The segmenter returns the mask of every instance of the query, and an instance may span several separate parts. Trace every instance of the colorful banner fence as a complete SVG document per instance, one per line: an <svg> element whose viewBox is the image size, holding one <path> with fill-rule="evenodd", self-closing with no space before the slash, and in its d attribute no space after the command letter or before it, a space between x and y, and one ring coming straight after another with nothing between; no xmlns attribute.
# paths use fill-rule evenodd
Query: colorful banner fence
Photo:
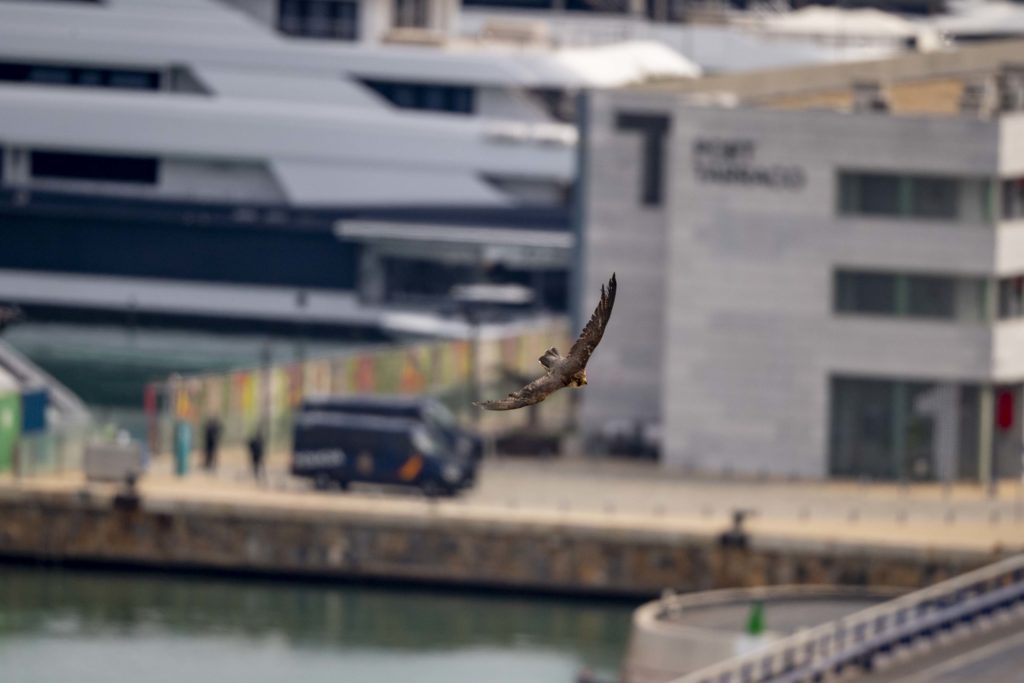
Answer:
<svg viewBox="0 0 1024 683"><path fill-rule="evenodd" d="M474 385L490 391L507 391L518 376L535 375L541 370L536 358L551 345L567 350L569 339L565 322L557 322L513 335L476 341L454 340L375 348L329 357L214 374L169 377L165 382L147 385L143 403L148 417L151 449L155 452L169 452L174 422L187 421L198 431L209 417L219 419L223 444L243 443L264 422L272 447L284 445L289 440L292 414L305 396L331 394L435 395L455 407L469 407ZM472 381L476 358L476 382Z"/></svg>

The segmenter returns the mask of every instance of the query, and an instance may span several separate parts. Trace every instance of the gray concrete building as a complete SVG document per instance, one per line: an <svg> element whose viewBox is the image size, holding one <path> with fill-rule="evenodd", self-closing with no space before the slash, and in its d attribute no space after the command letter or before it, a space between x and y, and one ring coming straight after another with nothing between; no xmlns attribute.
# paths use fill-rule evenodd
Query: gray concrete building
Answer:
<svg viewBox="0 0 1024 683"><path fill-rule="evenodd" d="M628 424L651 435L666 466L754 474L944 480L1021 476L1024 364L1024 73L1005 64L1008 55L1024 53L1021 44L974 47L954 56L908 57L861 65L820 67L767 74L760 79L707 81L701 94L693 85L591 94L584 133L582 292L592 295L613 270L619 274L619 300L604 341L592 360L580 423L593 443ZM594 303L584 295L581 311Z"/></svg>

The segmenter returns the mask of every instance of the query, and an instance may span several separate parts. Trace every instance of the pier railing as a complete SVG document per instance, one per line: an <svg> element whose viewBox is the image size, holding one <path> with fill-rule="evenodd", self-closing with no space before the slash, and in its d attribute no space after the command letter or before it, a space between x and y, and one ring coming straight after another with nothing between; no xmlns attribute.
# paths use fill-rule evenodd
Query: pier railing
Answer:
<svg viewBox="0 0 1024 683"><path fill-rule="evenodd" d="M671 683L811 683L855 667L870 672L877 657L937 635L971 627L977 620L1000 613L1017 611L1024 602L1024 555L1018 555L834 621L785 637L757 651L700 670L676 679Z"/></svg>

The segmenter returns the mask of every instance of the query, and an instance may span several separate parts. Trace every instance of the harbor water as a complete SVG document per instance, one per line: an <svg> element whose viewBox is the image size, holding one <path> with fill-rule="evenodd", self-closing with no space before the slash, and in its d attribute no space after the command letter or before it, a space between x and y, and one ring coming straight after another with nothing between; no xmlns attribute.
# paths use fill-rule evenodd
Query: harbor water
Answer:
<svg viewBox="0 0 1024 683"><path fill-rule="evenodd" d="M177 683L185 681L235 681L277 683L281 681L387 683L412 679L420 683L572 683L583 665L605 680L615 680L628 634L632 606L625 604L375 586L272 582L267 580L75 570L0 565L0 679L6 683L51 683L59 680L80 683Z"/></svg>

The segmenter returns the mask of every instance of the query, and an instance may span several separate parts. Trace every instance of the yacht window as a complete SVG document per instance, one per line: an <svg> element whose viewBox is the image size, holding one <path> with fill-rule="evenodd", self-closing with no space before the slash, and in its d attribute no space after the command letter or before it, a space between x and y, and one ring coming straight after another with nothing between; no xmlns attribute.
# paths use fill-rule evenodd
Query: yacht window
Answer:
<svg viewBox="0 0 1024 683"><path fill-rule="evenodd" d="M364 84L396 106L403 108L466 114L473 113L475 106L473 88L465 86L434 84L410 83L376 80L363 80Z"/></svg>
<svg viewBox="0 0 1024 683"><path fill-rule="evenodd" d="M51 178L98 181L145 184L155 184L157 180L158 159L150 157L123 156L54 152L32 151L30 155L31 167L31 177L36 178Z"/></svg>
<svg viewBox="0 0 1024 683"><path fill-rule="evenodd" d="M28 80L34 82L54 84L68 84L72 82L72 77L71 70L64 68L42 67L34 67L30 70Z"/></svg>
<svg viewBox="0 0 1024 683"><path fill-rule="evenodd" d="M472 7L476 6L487 7L504 7L516 9L553 9L553 0L462 0L463 7Z"/></svg>
<svg viewBox="0 0 1024 683"><path fill-rule="evenodd" d="M346 40L358 40L359 4L353 0L281 0L279 7L278 24L279 30L290 35L315 38L330 38Z"/></svg>
<svg viewBox="0 0 1024 683"><path fill-rule="evenodd" d="M62 64L49 64L0 61L0 81L23 82L52 85L64 85L90 87L106 87L122 89L134 89L155 90L160 88L160 73L154 70L134 69L109 69Z"/></svg>

